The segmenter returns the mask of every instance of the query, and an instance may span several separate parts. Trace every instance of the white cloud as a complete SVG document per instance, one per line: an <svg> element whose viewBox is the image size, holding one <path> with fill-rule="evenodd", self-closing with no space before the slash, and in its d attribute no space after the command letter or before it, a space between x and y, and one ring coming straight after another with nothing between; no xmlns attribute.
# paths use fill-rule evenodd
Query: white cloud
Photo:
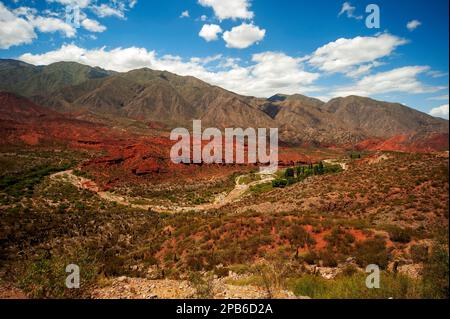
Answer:
<svg viewBox="0 0 450 319"><path fill-rule="evenodd" d="M34 27L26 20L22 18L17 16L7 8L0 1L0 49L7 49L13 46L31 43L37 36L34 31Z"/></svg>
<svg viewBox="0 0 450 319"><path fill-rule="evenodd" d="M222 33L223 31L219 25L213 24L205 24L202 28L200 32L199 31L199 36L203 38L208 42L217 40L218 38L218 34Z"/></svg>
<svg viewBox="0 0 450 319"><path fill-rule="evenodd" d="M212 62L217 61L223 58L221 54L217 54L217 55L202 58L196 57L194 57L190 59L190 62L198 64L205 65Z"/></svg>
<svg viewBox="0 0 450 319"><path fill-rule="evenodd" d="M355 13L356 7L352 6L351 3L347 2L344 2L341 10L338 16L340 16L345 13L348 18L352 18L360 20L364 18L360 15L357 16L353 13Z"/></svg>
<svg viewBox="0 0 450 319"><path fill-rule="evenodd" d="M440 117L445 119L449 119L449 105L447 104L432 109L429 113L431 115L435 117Z"/></svg>
<svg viewBox="0 0 450 319"><path fill-rule="evenodd" d="M223 36L228 48L234 48L243 49L248 47L262 40L265 36L266 30L262 29L252 24L243 23L240 26L234 27L230 31L226 31Z"/></svg>
<svg viewBox="0 0 450 319"><path fill-rule="evenodd" d="M125 11L127 11L127 7L131 9L135 7L138 2L137 0L111 0L107 3L103 3L97 4L97 3L102 1L92 0L45 0L48 2L53 2L58 3L64 6L71 5L77 6L81 9L91 9L97 16L102 18L107 17L117 17L123 19L125 18Z"/></svg>
<svg viewBox="0 0 450 319"><path fill-rule="evenodd" d="M154 56L154 52L149 52L145 49L133 47L127 48L125 49L119 48L109 51L104 48L89 50L81 48L73 44L68 45L64 45L58 50L48 52L42 55L24 54L18 59L37 65L47 65L55 62L64 61L71 61L93 66L93 67L98 66L103 68L122 72L131 70L137 68L150 67L155 58Z"/></svg>
<svg viewBox="0 0 450 319"><path fill-rule="evenodd" d="M428 98L428 100L445 101L443 100L449 101L449 94L445 94L447 95L444 95L433 97Z"/></svg>
<svg viewBox="0 0 450 319"><path fill-rule="evenodd" d="M433 87L427 86L420 82L417 78L418 75L429 70L429 67L425 66L409 66L398 68L385 72L378 73L373 75L369 75L364 77L353 85L337 88L333 93L334 96L347 96L351 95L370 96L393 92L403 92L413 94L435 92L445 88L443 87Z"/></svg>
<svg viewBox="0 0 450 319"><path fill-rule="evenodd" d="M307 72L303 68L303 59L291 57L283 53L267 52L253 55L251 63L245 67L238 64L239 60L217 56L202 58L193 58L186 61L180 57L167 55L160 57L153 51L148 51L143 48L132 47L128 48L118 48L110 50L103 48L91 50L84 49L72 44L63 46L57 50L38 55L28 53L23 55L18 59L32 64L45 65L60 61L72 61L122 72L145 67L157 70L166 70L177 74L194 76L207 82L241 94L267 97L280 92L288 94L313 92L319 89L313 85L319 77L318 73ZM216 65L207 68L206 64L216 62Z"/></svg>
<svg viewBox="0 0 450 319"><path fill-rule="evenodd" d="M104 32L107 28L99 23L98 21L87 18L85 18L81 23L82 26L87 30L93 32Z"/></svg>
<svg viewBox="0 0 450 319"><path fill-rule="evenodd" d="M349 77L354 78L358 78L368 73L374 68L379 66L383 64L383 63L375 61L376 62L361 65L352 69L348 69L350 70L345 74Z"/></svg>
<svg viewBox="0 0 450 319"><path fill-rule="evenodd" d="M13 46L32 43L37 37L37 31L44 33L52 33L59 32L65 37L72 38L77 35L77 31L76 26L65 21L64 16L64 8L55 10L46 9L39 12L36 8L21 6L13 10L9 9L0 0L0 49L7 49ZM117 17L125 20L125 13L132 8L136 6L138 0L109 0L106 4L91 0L46 0L47 2L58 4L62 6L75 5L80 8L80 15L81 25L87 30L93 32L103 32L107 29L99 21L88 18L86 11L91 10L98 16L102 18L107 17ZM13 0L16 4L20 2L19 0Z"/></svg>
<svg viewBox="0 0 450 319"><path fill-rule="evenodd" d="M17 16L22 16L28 18L26 19L30 19L33 17L37 14L37 10L35 8L25 7L19 7L15 9L14 8L13 13Z"/></svg>
<svg viewBox="0 0 450 319"><path fill-rule="evenodd" d="M237 19L253 19L254 13L249 10L250 5L250 1L248 0L198 0L199 4L205 7L211 7L214 11L217 18L221 20L230 19L236 20Z"/></svg>
<svg viewBox="0 0 450 319"><path fill-rule="evenodd" d="M60 19L52 17L35 17L32 21L33 26L34 26L40 31L45 33L60 32L66 36L70 38L76 36L76 29L71 25L65 22Z"/></svg>
<svg viewBox="0 0 450 319"><path fill-rule="evenodd" d="M99 17L101 18L110 17L116 17L122 19L126 18L125 17L125 7L122 3L118 3L118 5L113 7L106 4L95 5L91 7L92 11Z"/></svg>
<svg viewBox="0 0 450 319"><path fill-rule="evenodd" d="M134 8L138 2L138 0L129 0L129 6L130 8Z"/></svg>
<svg viewBox="0 0 450 319"><path fill-rule="evenodd" d="M390 55L398 46L406 44L406 40L387 33L383 33L372 37L363 37L359 36L351 39L341 38L333 42L331 42L317 49L310 58L309 63L323 71L334 73L339 72L344 73L349 72L354 74L361 65L365 65L361 71L370 69L377 60Z"/></svg>
<svg viewBox="0 0 450 319"><path fill-rule="evenodd" d="M60 32L66 37L74 37L77 33L75 28L71 25L59 18L57 13L50 11L43 12L48 16L39 16L38 12L35 8L25 7L18 7L12 12L18 17L25 17L28 23L36 29L41 32L47 33ZM70 0L61 0L65 3ZM83 5L80 0L72 0L75 1L79 1ZM58 0L58 2L62 2ZM88 2L85 3L88 4Z"/></svg>
<svg viewBox="0 0 450 319"><path fill-rule="evenodd" d="M75 5L81 8L85 8L89 6L91 2L91 0L47 0L47 2L54 2L59 3L63 5Z"/></svg>
<svg viewBox="0 0 450 319"><path fill-rule="evenodd" d="M417 28L422 24L420 21L416 20L413 20L407 23L407 28L409 31L413 31Z"/></svg>
<svg viewBox="0 0 450 319"><path fill-rule="evenodd" d="M289 56L283 53L275 52L264 52L253 55L252 60L255 64L250 68L251 72L251 76L247 84L247 89L258 91L260 85L263 90L274 94L279 93L293 94L295 93L308 91L312 92L318 89L311 87L305 87L310 85L319 78L320 74L308 72L303 69L303 59ZM252 78L256 81L252 84Z"/></svg>
<svg viewBox="0 0 450 319"><path fill-rule="evenodd" d="M180 18L189 18L190 16L190 14L188 10L184 11L183 11L180 16Z"/></svg>
<svg viewBox="0 0 450 319"><path fill-rule="evenodd" d="M206 21L208 17L206 15L202 15L200 18L200 20L204 22L205 21Z"/></svg>
<svg viewBox="0 0 450 319"><path fill-rule="evenodd" d="M434 78L438 78L448 76L448 73L447 72L437 71L433 70L435 71L430 71L429 70L428 75Z"/></svg>

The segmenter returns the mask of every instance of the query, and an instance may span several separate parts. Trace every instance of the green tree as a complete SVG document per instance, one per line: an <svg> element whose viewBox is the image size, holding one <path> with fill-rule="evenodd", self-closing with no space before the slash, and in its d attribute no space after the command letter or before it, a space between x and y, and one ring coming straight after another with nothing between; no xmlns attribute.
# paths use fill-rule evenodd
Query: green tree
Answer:
<svg viewBox="0 0 450 319"><path fill-rule="evenodd" d="M286 178L290 178L295 176L295 172L293 168L287 168L285 172L285 176Z"/></svg>
<svg viewBox="0 0 450 319"><path fill-rule="evenodd" d="M324 166L322 160L318 165L318 171L319 175L323 175L325 172Z"/></svg>
<svg viewBox="0 0 450 319"><path fill-rule="evenodd" d="M299 180L302 174L302 167L298 166L297 168L296 166L296 171L297 179Z"/></svg>
<svg viewBox="0 0 450 319"><path fill-rule="evenodd" d="M307 232L303 226L299 225L293 225L290 229L288 233L289 240L291 244L296 250L296 258L298 258L300 249L305 247L306 246L311 246L316 244L315 240L311 237L311 235Z"/></svg>
<svg viewBox="0 0 450 319"><path fill-rule="evenodd" d="M276 179L272 181L272 186L275 188L283 188L287 186L288 184L288 180L286 179Z"/></svg>
<svg viewBox="0 0 450 319"><path fill-rule="evenodd" d="M313 168L313 171L314 175L319 175L319 169L317 165L316 164Z"/></svg>

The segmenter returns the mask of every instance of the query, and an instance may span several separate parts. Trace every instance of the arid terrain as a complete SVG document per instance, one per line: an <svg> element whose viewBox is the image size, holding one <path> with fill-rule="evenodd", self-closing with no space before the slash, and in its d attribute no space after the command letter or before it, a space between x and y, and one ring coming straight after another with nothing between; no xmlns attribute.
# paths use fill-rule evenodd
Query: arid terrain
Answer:
<svg viewBox="0 0 450 319"><path fill-rule="evenodd" d="M194 78L145 69L119 73L72 63L61 63L40 67L12 60L0 60L0 259L0 298L448 298L448 233L449 193L448 122L400 105L354 96L324 102L301 95L279 95L266 99L238 95ZM170 160L170 130L176 126L191 127L193 119L200 119L207 125L217 127L276 127L280 129L279 170L273 174L260 174L258 165L176 164ZM66 268L68 264L77 264L81 270L81 289L66 289ZM381 289L367 289L365 269L372 263L381 268Z"/></svg>

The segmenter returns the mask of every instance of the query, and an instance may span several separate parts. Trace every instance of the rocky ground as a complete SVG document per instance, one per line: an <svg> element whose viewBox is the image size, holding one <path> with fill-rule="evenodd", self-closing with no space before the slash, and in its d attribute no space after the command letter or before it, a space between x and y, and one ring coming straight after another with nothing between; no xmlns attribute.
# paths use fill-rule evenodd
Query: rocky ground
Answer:
<svg viewBox="0 0 450 319"><path fill-rule="evenodd" d="M152 280L140 278L119 277L107 281L104 287L93 289L91 297L97 299L189 299L198 297L198 291L189 281L167 280ZM227 279L221 278L216 278L211 281L211 287L210 295L205 297L216 299L265 299L270 297L264 288L253 286L241 286L231 285L226 283ZM277 299L298 299L292 292L283 290L273 291L271 297Z"/></svg>

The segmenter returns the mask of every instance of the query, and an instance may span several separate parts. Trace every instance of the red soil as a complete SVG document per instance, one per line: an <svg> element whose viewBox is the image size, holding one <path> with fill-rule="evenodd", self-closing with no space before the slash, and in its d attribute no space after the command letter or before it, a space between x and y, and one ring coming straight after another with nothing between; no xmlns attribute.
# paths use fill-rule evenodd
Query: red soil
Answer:
<svg viewBox="0 0 450 319"><path fill-rule="evenodd" d="M449 148L449 134L442 134L434 133L416 140L413 135L398 135L386 140L378 139L369 139L361 142L355 147L360 150L385 151L392 151L415 152L428 152L448 150Z"/></svg>

